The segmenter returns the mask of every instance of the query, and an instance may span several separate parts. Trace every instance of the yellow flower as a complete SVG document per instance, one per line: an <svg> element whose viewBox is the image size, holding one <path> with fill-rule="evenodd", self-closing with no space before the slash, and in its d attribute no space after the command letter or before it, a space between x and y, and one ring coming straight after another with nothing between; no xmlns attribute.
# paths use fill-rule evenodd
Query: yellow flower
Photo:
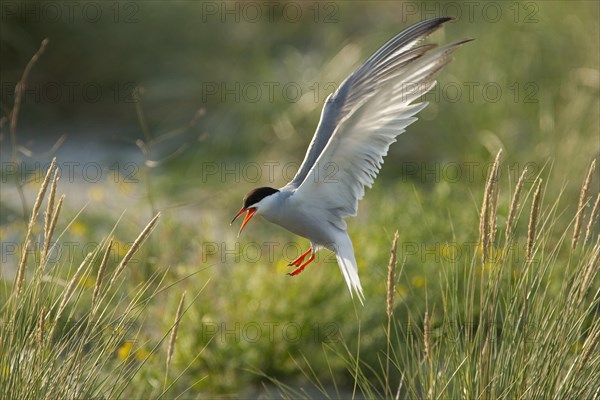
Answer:
<svg viewBox="0 0 600 400"><path fill-rule="evenodd" d="M423 287L426 283L426 279L424 277L420 276L416 276L412 278L411 282L414 287L419 288Z"/></svg>
<svg viewBox="0 0 600 400"><path fill-rule="evenodd" d="M574 351L572 352L577 353L581 351L583 347L583 346L582 342L578 341L578 342L572 345L571 347L571 351Z"/></svg>
<svg viewBox="0 0 600 400"><path fill-rule="evenodd" d="M88 277L83 277L79 279L79 285L85 287L86 289L90 289L94 287L95 285L95 278L91 276L86 276Z"/></svg>
<svg viewBox="0 0 600 400"><path fill-rule="evenodd" d="M285 273L290 272L292 267L290 267L289 268L288 263L284 258L280 259L276 265L276 270L281 273Z"/></svg>
<svg viewBox="0 0 600 400"><path fill-rule="evenodd" d="M112 251L116 253L118 257L124 257L127 252L128 248L129 250L130 245L115 238L113 241Z"/></svg>
<svg viewBox="0 0 600 400"><path fill-rule="evenodd" d="M79 221L75 221L71 225L70 229L73 234L80 236L84 236L87 232L88 231L87 226L83 223Z"/></svg>
<svg viewBox="0 0 600 400"><path fill-rule="evenodd" d="M125 341L118 350L118 357L122 360L124 360L128 358L130 354L133 347L133 342L129 341Z"/></svg>
<svg viewBox="0 0 600 400"><path fill-rule="evenodd" d="M497 248L493 246L491 246L488 248L486 260L484 267L485 270L492 271L497 269L499 265L502 260L503 253L501 248Z"/></svg>

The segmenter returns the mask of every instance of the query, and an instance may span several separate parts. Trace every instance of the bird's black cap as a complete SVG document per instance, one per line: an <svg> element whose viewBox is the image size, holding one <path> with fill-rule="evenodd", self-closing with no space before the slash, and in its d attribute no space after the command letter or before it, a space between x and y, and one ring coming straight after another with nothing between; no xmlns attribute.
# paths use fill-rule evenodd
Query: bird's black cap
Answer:
<svg viewBox="0 0 600 400"><path fill-rule="evenodd" d="M262 200L264 198L275 193L279 192L279 190L269 187L261 187L251 191L247 193L243 200L243 207L244 209L248 208Z"/></svg>

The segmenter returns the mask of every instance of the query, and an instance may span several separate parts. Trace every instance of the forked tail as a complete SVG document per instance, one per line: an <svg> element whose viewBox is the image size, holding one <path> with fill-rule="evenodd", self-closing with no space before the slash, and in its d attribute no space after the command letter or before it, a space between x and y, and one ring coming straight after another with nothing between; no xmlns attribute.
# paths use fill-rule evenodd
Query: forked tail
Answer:
<svg viewBox="0 0 600 400"><path fill-rule="evenodd" d="M353 248L352 243L347 234L345 234L343 239L337 241L336 256L339 267L343 275L351 295L353 298L353 291L357 294L359 300L363 305L364 296L360 281L358 274L358 270Z"/></svg>

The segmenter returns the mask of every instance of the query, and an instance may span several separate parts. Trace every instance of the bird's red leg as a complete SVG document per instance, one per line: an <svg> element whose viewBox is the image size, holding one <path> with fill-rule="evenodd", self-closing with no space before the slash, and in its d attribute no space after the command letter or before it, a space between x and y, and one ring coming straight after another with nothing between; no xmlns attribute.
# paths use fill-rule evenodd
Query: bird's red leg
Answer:
<svg viewBox="0 0 600 400"><path fill-rule="evenodd" d="M298 274L303 271L305 267L315 259L315 253L313 252L312 251L310 259L304 263L297 268L292 271L289 275L294 276ZM311 250L313 249L308 249Z"/></svg>
<svg viewBox="0 0 600 400"><path fill-rule="evenodd" d="M298 267L301 265L305 258L311 251L313 249L309 248L306 252L302 254L296 259L288 264L288 266L293 266L291 265Z"/></svg>

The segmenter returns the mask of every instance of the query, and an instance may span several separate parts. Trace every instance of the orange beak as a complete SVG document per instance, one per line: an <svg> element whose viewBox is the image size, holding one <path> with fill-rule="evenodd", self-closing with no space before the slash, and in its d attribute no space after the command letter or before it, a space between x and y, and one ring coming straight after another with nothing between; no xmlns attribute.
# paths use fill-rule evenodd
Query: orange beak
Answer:
<svg viewBox="0 0 600 400"><path fill-rule="evenodd" d="M238 235L239 236L246 225L254 215L256 212L256 208L243 208L241 209L240 209L231 222L231 224L242 214L246 211L246 214L243 221L239 232Z"/></svg>

